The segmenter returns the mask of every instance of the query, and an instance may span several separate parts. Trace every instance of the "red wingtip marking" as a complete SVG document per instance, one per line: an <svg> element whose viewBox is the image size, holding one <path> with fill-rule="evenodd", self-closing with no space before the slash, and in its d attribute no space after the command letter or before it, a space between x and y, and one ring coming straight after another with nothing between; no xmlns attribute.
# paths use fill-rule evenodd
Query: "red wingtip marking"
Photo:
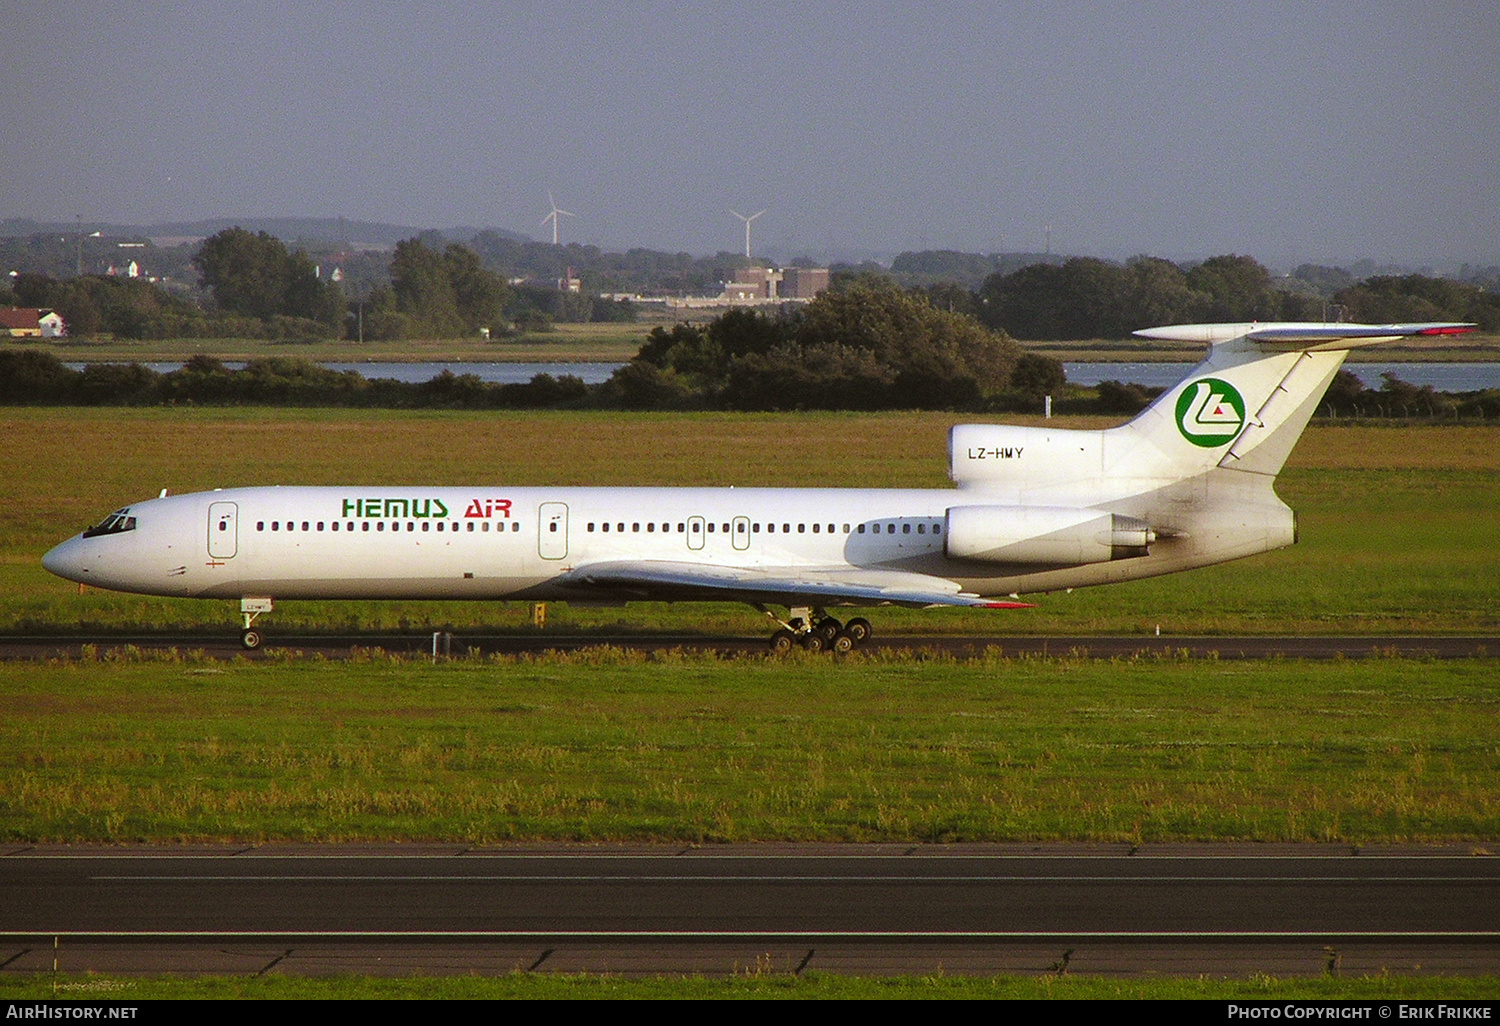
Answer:
<svg viewBox="0 0 1500 1026"><path fill-rule="evenodd" d="M1001 609L1016 609L1035 608L1035 604L1020 602L1010 602L989 602L984 604L982 608Z"/></svg>
<svg viewBox="0 0 1500 1026"><path fill-rule="evenodd" d="M1419 335L1453 335L1471 332L1475 329L1470 326L1455 326L1453 327L1436 327L1423 329L1416 333Z"/></svg>

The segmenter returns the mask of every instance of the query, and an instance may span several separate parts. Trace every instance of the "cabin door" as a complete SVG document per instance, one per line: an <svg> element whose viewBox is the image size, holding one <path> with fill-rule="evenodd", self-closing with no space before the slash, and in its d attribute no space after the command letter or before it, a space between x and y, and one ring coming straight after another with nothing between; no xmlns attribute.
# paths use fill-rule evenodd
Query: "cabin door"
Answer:
<svg viewBox="0 0 1500 1026"><path fill-rule="evenodd" d="M233 502L214 502L209 505L208 526L208 553L212 559L231 559L237 554L237 504Z"/></svg>
<svg viewBox="0 0 1500 1026"><path fill-rule="evenodd" d="M538 549L540 558L554 560L566 559L568 552L568 508L565 503L557 502L542 503L539 512L539 534Z"/></svg>

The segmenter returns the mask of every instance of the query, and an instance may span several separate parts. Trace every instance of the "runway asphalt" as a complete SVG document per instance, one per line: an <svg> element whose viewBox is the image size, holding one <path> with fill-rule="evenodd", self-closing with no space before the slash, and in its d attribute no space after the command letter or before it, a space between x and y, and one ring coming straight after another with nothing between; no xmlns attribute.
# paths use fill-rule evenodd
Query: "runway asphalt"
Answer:
<svg viewBox="0 0 1500 1026"><path fill-rule="evenodd" d="M127 972L431 973L530 970L638 973L773 971L1138 974L1500 973L1500 861L1476 848L1352 850L1346 846L1046 847L1011 845L903 846L770 845L686 849L552 846L524 849L258 847L194 851L9 848L0 853L0 972L19 973L51 969Z"/></svg>
<svg viewBox="0 0 1500 1026"><path fill-rule="evenodd" d="M1205 636L1141 635L1119 636L876 636L866 647L877 650L926 650L962 656L994 651L1004 655L1078 655L1107 658L1147 654L1185 655L1229 659L1282 657L1316 659L1404 656L1408 657L1450 659L1500 656L1500 636ZM211 658L265 658L269 651L288 649L333 658L347 657L356 648L431 655L435 647L433 634L279 635L271 631L262 649L248 653L238 644L238 635L138 635L0 636L0 660L77 657L86 644L100 652L129 645L144 649L199 651ZM437 639L437 652L451 655L567 651L603 646L643 650L676 649L734 654L767 652L766 637L721 637L626 635L568 635L540 633L493 635L459 633Z"/></svg>

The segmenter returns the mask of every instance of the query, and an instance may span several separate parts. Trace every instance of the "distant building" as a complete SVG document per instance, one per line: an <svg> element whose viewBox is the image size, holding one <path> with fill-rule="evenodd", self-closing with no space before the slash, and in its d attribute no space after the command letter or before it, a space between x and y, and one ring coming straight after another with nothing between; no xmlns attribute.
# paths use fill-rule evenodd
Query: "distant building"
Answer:
<svg viewBox="0 0 1500 1026"><path fill-rule="evenodd" d="M66 332L65 322L59 314L48 309L18 308L0 309L0 337L38 338L52 338L64 336Z"/></svg>
<svg viewBox="0 0 1500 1026"><path fill-rule="evenodd" d="M558 279L557 284L558 291L574 293L581 293L582 289L582 284L581 279L577 276L573 267L570 266L566 268L565 277Z"/></svg>
<svg viewBox="0 0 1500 1026"><path fill-rule="evenodd" d="M43 337L40 323L41 311L34 308L10 308L0 310L0 333L12 338Z"/></svg>
<svg viewBox="0 0 1500 1026"><path fill-rule="evenodd" d="M666 300L667 306L674 309L709 309L730 306L757 306L807 302L829 287L830 273L827 268L792 268L778 269L755 266L731 271L733 280L722 281L723 291L717 296L697 296L675 297Z"/></svg>
<svg viewBox="0 0 1500 1026"><path fill-rule="evenodd" d="M774 269L756 266L739 269L733 272L733 280L725 282L722 298L730 302L749 302L774 300L778 298L778 287L782 279L782 273Z"/></svg>
<svg viewBox="0 0 1500 1026"><path fill-rule="evenodd" d="M780 296L785 299L812 299L830 286L830 271L826 268L805 268L793 267L783 269Z"/></svg>

